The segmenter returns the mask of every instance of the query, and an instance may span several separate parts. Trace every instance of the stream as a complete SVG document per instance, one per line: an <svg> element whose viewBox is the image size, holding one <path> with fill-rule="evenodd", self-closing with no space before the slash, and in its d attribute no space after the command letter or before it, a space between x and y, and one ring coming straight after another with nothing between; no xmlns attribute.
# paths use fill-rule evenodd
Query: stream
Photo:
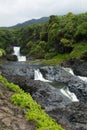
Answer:
<svg viewBox="0 0 87 130"><path fill-rule="evenodd" d="M87 130L87 78L82 76L78 76L74 74L73 70L69 68L65 68L60 66L42 66L38 63L29 63L25 62L25 57L23 62L23 60L18 60L18 62L8 62L0 64L0 70L1 74L7 78L9 82L12 82L19 85L24 91L28 92L32 95L33 99L37 101L47 113L51 116L67 130ZM17 49L15 50L19 52L14 52L17 56L22 55L19 53L20 49L18 51Z"/></svg>

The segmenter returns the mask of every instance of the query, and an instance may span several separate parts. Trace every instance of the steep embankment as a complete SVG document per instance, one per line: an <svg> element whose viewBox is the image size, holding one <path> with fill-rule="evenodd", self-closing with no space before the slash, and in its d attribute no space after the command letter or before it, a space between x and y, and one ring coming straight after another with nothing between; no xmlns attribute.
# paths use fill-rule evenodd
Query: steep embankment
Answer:
<svg viewBox="0 0 87 130"><path fill-rule="evenodd" d="M50 129L51 130L55 129L53 130L64 130L61 126L56 123L55 120L54 120L46 114L44 110L42 110L40 105L35 101L33 99L29 93L25 93L22 89L21 90L19 86L12 83L9 83L5 78L0 75L0 80L6 87L10 89L10 90L15 92L15 94L11 96L11 102L14 103L14 104L19 106L25 110L25 115L26 119L30 121L34 121L35 122L36 129L39 130L44 130L48 129L48 130ZM24 125L20 128L22 129L18 128L16 129L20 130L24 129L25 130L26 128L27 127L30 129L28 130L33 130L35 127L33 127L33 129L27 126L25 124L25 128ZM12 125L12 124L9 120L9 124ZM18 125L16 122L17 127L19 127L19 124ZM17 121L18 123L19 123L21 123L19 122L18 121L18 120L16 117ZM1 94L2 95L3 95L2 91ZM8 106L7 103L6 106ZM7 93L6 95L8 95ZM15 115L14 113L13 115ZM15 121L14 119L13 121ZM24 123L26 124L26 122ZM10 125L9 127L11 127ZM18 116L18 113L17 114ZM14 117L15 119L15 116ZM5 122L4 123L5 125ZM7 123L8 125L8 122Z"/></svg>
<svg viewBox="0 0 87 130"><path fill-rule="evenodd" d="M19 107L12 104L10 100L11 96L15 93L11 91L9 91L0 81L0 130L35 130L35 126L34 122L29 121L28 122L25 118L24 110Z"/></svg>

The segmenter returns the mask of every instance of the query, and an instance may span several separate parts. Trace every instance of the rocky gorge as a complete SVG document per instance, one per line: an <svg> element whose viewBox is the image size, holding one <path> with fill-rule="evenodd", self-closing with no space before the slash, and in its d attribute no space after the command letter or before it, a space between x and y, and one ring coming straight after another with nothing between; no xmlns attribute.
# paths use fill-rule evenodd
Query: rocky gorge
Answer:
<svg viewBox="0 0 87 130"><path fill-rule="evenodd" d="M7 78L9 82L12 82L19 85L22 89L31 94L34 100L35 99L40 105L41 103L42 108L44 108L47 113L51 116L67 130L87 130L87 82L82 80L76 75L73 74L69 72L69 69L63 67L68 67L75 68L75 69L73 69L75 74L77 74L78 70L79 68L79 65L76 72L76 70L75 65L77 66L76 62L72 64L74 67L73 67L66 63L62 64L62 66L42 66L39 64L38 63L34 64L22 62L8 62L5 64L1 64L0 67L0 71L3 76ZM37 70L38 68L39 70L43 76L43 78L47 80L46 82L41 81L38 79L39 80L35 80L35 70ZM70 94L69 96L63 95L65 94L61 92L61 90L65 90L63 92ZM86 70L84 67L84 72L82 68L82 72L83 73L86 73ZM78 74L79 76L79 74L83 76L81 73L81 70ZM73 99L74 93L76 97ZM76 98L77 98L77 100L73 100ZM84 75L86 76L87 76L86 74Z"/></svg>

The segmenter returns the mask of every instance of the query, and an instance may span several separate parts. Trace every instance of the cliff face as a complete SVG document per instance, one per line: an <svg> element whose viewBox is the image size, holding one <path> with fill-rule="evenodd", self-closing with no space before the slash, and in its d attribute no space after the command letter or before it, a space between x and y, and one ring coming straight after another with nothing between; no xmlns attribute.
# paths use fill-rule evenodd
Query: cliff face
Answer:
<svg viewBox="0 0 87 130"><path fill-rule="evenodd" d="M0 130L35 130L35 126L34 122L28 121L27 122L24 116L25 116L25 115L24 111L19 107L14 105L11 103L10 98L13 93L14 92L9 91L0 81Z"/></svg>

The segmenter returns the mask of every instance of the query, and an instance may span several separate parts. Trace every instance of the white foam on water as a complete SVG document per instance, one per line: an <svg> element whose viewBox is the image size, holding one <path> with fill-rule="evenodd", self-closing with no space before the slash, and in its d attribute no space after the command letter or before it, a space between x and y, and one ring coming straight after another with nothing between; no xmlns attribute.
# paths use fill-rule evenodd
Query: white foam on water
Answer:
<svg viewBox="0 0 87 130"><path fill-rule="evenodd" d="M45 79L41 73L39 69L35 70L34 71L34 80L39 80L45 82L51 82L53 81L47 80Z"/></svg>
<svg viewBox="0 0 87 130"><path fill-rule="evenodd" d="M73 102L79 102L79 101L74 93L70 92L69 88L67 87L66 89L62 88L64 89L60 89L61 93L67 97Z"/></svg>
<svg viewBox="0 0 87 130"><path fill-rule="evenodd" d="M21 56L20 53L20 47L13 46L15 47L13 47L14 53L13 54L17 56L19 62L20 61L26 61L26 56Z"/></svg>

